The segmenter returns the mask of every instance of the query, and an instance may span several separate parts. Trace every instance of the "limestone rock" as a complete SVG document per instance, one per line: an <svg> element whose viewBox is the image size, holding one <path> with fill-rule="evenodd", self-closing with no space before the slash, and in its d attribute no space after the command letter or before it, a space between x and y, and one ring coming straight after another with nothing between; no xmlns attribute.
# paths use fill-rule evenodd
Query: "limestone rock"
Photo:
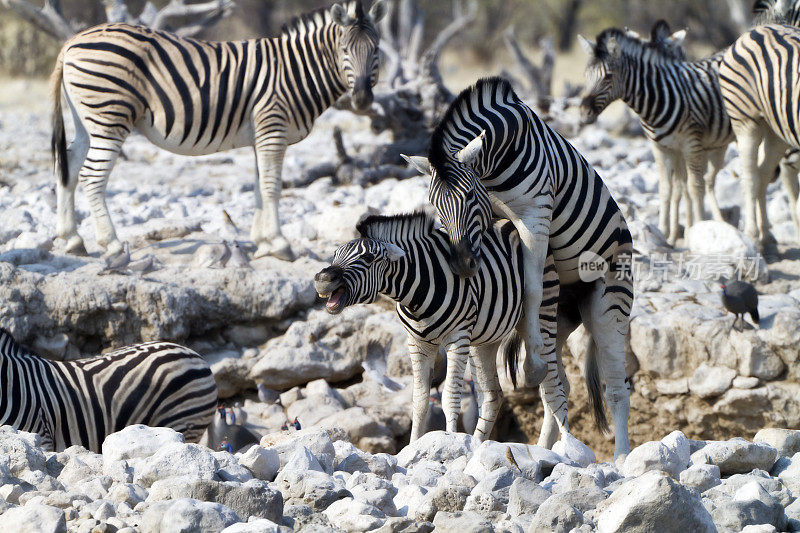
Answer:
<svg viewBox="0 0 800 533"><path fill-rule="evenodd" d="M10 531L25 533L66 533L67 530L64 512L58 508L46 505L38 504L29 504L22 507L15 507L3 513L0 519L4 528L6 528Z"/></svg>
<svg viewBox="0 0 800 533"><path fill-rule="evenodd" d="M723 476L738 473L745 473L757 468L768 471L771 469L777 457L777 451L769 445L761 443L752 443L740 438L736 438L729 441L708 442L703 448L692 454L691 458L692 464L710 464L718 466Z"/></svg>
<svg viewBox="0 0 800 533"><path fill-rule="evenodd" d="M176 533L184 531L220 531L240 521L240 519L233 510L217 503L203 502L188 498L161 502L157 502L147 507L142 516L140 528L144 531L158 531L162 533Z"/></svg>
<svg viewBox="0 0 800 533"><path fill-rule="evenodd" d="M736 372L730 368L709 366L704 363L693 373L688 382L689 390L694 394L702 398L709 398L721 395L730 388L733 380L736 376Z"/></svg>
<svg viewBox="0 0 800 533"><path fill-rule="evenodd" d="M757 432L753 439L755 443L763 442L775 448L780 456L791 457L796 453L800 452L800 430L773 428L766 428Z"/></svg>

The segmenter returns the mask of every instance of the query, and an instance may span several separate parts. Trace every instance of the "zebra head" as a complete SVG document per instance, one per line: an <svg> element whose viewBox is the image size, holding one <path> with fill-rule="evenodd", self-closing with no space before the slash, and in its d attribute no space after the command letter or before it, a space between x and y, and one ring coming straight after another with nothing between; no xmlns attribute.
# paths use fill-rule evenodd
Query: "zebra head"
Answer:
<svg viewBox="0 0 800 533"><path fill-rule="evenodd" d="M334 4L330 10L331 18L340 29L339 51L339 65L351 94L352 107L357 111L366 111L373 101L372 87L377 83L379 70L379 35L376 25L387 12L383 1L379 0L374 3L368 13L364 12L361 0L357 0L354 4L350 4L351 11L339 4Z"/></svg>
<svg viewBox="0 0 800 533"><path fill-rule="evenodd" d="M404 257L405 252L396 245L371 238L354 239L338 248L334 254L332 264L316 274L314 278L315 288L320 297L327 298L326 311L331 314L338 314L346 307L354 304L375 302L387 269L390 263Z"/></svg>
<svg viewBox="0 0 800 533"><path fill-rule="evenodd" d="M687 58L682 45L687 31L681 30L671 33L669 26L664 20L658 20L652 27L650 41L645 40L636 32L627 28L625 30L609 29L602 32L595 43L578 34L578 39L582 48L590 58L585 72L586 78L586 91L581 103L581 121L583 125L594 123L607 106L616 100L624 97L627 90L634 85L630 79L630 75L633 70L631 63L654 61L683 61Z"/></svg>
<svg viewBox="0 0 800 533"><path fill-rule="evenodd" d="M482 131L478 136L473 139L462 148L443 157L435 157L435 163L431 163L428 158L418 156L412 157L402 156L422 173L431 176L429 199L436 210L440 221L447 234L450 245L449 267L457 276L470 277L477 273L481 260L482 236L491 223L492 215L491 204L488 193L477 172L475 167L485 152L486 131Z"/></svg>

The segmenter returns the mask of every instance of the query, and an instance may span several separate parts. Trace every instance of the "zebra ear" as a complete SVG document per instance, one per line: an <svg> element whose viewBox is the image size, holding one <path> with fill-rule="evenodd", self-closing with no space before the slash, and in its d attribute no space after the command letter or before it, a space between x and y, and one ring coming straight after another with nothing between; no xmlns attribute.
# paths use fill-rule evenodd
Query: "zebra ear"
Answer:
<svg viewBox="0 0 800 533"><path fill-rule="evenodd" d="M422 156L408 156L404 154L400 154L402 158L423 175L430 175L431 169L429 161L426 157Z"/></svg>
<svg viewBox="0 0 800 533"><path fill-rule="evenodd" d="M591 57L595 56L595 44L593 43L583 36L579 34L577 37L580 44L585 53Z"/></svg>
<svg viewBox="0 0 800 533"><path fill-rule="evenodd" d="M669 38L673 43L677 45L681 45L684 41L686 37L687 31L683 29L673 33Z"/></svg>
<svg viewBox="0 0 800 533"><path fill-rule="evenodd" d="M400 259L405 256L405 251L396 245L389 243L384 242L382 245L386 251L386 255L389 261L396 261Z"/></svg>
<svg viewBox="0 0 800 533"><path fill-rule="evenodd" d="M484 129L476 138L471 141L455 155L458 161L465 164L469 164L475 161L475 160L480 154L483 149L483 144L486 136L486 132Z"/></svg>
<svg viewBox="0 0 800 533"><path fill-rule="evenodd" d="M369 13L370 18L372 19L373 23L378 23L386 15L387 11L386 4L381 0L377 0L371 7Z"/></svg>
<svg viewBox="0 0 800 533"><path fill-rule="evenodd" d="M345 27L353 24L357 21L348 15L347 11L342 5L338 4L334 4L330 9L330 14L335 24Z"/></svg>

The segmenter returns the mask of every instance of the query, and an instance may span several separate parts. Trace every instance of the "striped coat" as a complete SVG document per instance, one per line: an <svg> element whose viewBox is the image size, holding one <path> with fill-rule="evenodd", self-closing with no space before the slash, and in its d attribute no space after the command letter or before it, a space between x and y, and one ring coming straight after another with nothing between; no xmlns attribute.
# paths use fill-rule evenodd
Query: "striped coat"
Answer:
<svg viewBox="0 0 800 533"><path fill-rule="evenodd" d="M134 424L169 427L183 433L188 441L197 442L212 419L217 403L217 387L208 365L199 355L185 347L165 342L152 342L125 347L101 356L73 361L49 361L18 345L8 332L0 329L0 375L4 384L0 396L0 423L41 435L46 447L59 451L73 445L80 445L98 453L106 436Z"/></svg>

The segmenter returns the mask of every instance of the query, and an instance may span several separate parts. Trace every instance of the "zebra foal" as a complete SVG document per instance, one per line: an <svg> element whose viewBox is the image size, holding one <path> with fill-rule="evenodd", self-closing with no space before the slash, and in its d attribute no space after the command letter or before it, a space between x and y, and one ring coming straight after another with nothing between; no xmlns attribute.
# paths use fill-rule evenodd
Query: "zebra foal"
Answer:
<svg viewBox="0 0 800 533"><path fill-rule="evenodd" d="M428 157L418 156L407 158L419 171L432 176L429 197L447 234L453 271L460 276L474 276L483 261L481 244L494 216L509 219L518 231L522 245L525 285L525 317L519 324L531 360L541 352L542 342L538 313L542 298L542 277L548 251L552 252L562 291L568 287L579 316L571 322L573 328L582 322L590 333L589 358L593 361L596 355L614 423L616 457L629 451L628 433L629 391L625 367L625 344L633 298L633 278L629 265L632 251L631 236L621 212L599 175L570 143L550 128L515 94L509 82L501 78L485 78L461 92L453 101L433 132Z"/></svg>
<svg viewBox="0 0 800 533"><path fill-rule="evenodd" d="M337 248L331 265L315 275L316 291L327 299L326 310L334 314L353 304L374 302L380 293L397 302L396 311L407 332L414 379L411 441L423 435L431 383L431 373L440 345L447 348L447 370L443 400L447 431L456 431L463 376L469 352L474 370L473 376L480 392L479 418L474 435L481 440L488 438L500 407L501 393L496 366L496 355L502 340L511 335L522 313L523 284L522 253L518 235L509 221L496 221L488 230L482 244L485 260L473 278L461 278L453 274L449 265L449 246L446 233L433 227L433 221L424 214L368 217L357 226L361 237ZM540 389L544 401L548 428L555 421L557 430L568 433L566 395L561 366L556 355L556 317L559 295L559 281L550 255L544 275L544 295L540 312L544 342L543 357L547 364L547 376ZM516 383L516 360L518 343L510 341L505 344L503 352L512 380ZM601 402L599 389L589 396Z"/></svg>
<svg viewBox="0 0 800 533"><path fill-rule="evenodd" d="M301 16L284 26L280 37L231 42L208 42L126 24L104 24L81 32L63 45L51 79L54 103L52 149L61 174L57 189L57 235L67 241L68 252L85 253L75 218L74 192L78 180L88 197L98 243L113 255L121 250L104 197L108 177L126 138L135 128L157 146L182 155L202 155L245 146L254 146L257 166L256 206L251 233L257 257L270 254L286 259L293 257L290 246L280 231L278 212L283 159L287 146L305 138L317 117L348 90L354 109L363 111L371 105L378 74L378 32L375 25L386 12L384 2L377 0L367 14L360 0L351 1ZM67 149L62 110L62 92L66 99L76 127L76 138Z"/></svg>
<svg viewBox="0 0 800 533"><path fill-rule="evenodd" d="M667 23L661 19L652 26L650 42L637 37L635 33L616 29L603 30L594 43L579 35L579 41L590 59L586 69L587 89L581 104L584 123L593 123L606 107L615 100L621 99L639 116L641 125L651 142L655 159L659 168L659 193L660 197L659 228L673 246L679 236L679 207L688 175L688 192L690 204L687 208L687 227L706 218L704 206L704 188L710 199L713 219L724 221L714 190L716 175L723 166L727 146L733 139L733 132L722 102L717 71L722 56L716 55L697 61L687 61L680 46L683 36L679 31L672 35Z"/></svg>
<svg viewBox="0 0 800 533"><path fill-rule="evenodd" d="M791 177L792 153L784 164L780 163L789 148L800 149L800 96L797 91L800 81L800 29L792 26L772 25L758 26L739 37L724 54L719 68L720 88L736 139L741 161L745 208L745 233L764 245L774 244L775 240L771 233L767 214L766 193L767 186L774 178L779 165L790 195L795 194L794 219L799 234L797 204L796 174ZM763 144L763 155L759 163L759 149Z"/></svg>
<svg viewBox="0 0 800 533"><path fill-rule="evenodd" d="M197 442L213 418L217 402L217 387L209 366L199 355L185 347L165 342L151 342L126 347L101 356L73 361L51 361L38 356L17 343L7 331L0 329L0 374L3 380L3 388L0 392L0 425L11 425L17 429L39 434L47 448L59 451L73 445L79 445L98 453L106 436L130 425L141 424L157 427L169 427L184 434L187 441Z"/></svg>

